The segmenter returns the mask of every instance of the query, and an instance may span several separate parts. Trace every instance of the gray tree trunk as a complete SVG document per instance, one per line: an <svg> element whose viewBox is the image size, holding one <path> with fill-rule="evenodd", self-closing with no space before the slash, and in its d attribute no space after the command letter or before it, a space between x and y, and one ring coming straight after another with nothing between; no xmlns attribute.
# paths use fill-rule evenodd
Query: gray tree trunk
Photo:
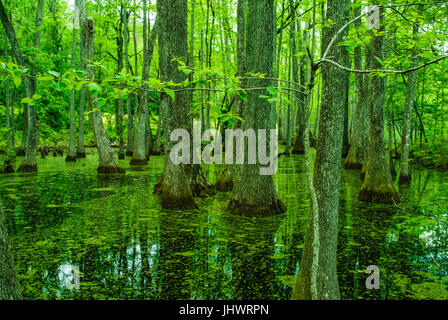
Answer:
<svg viewBox="0 0 448 320"><path fill-rule="evenodd" d="M344 109L346 105L345 80L346 72L332 65L324 65L321 71L322 77L322 90L317 149L314 171L314 188L316 193L318 212L319 243L318 262L317 270L313 268L314 238L315 223L314 216L310 214L302 259L297 280L293 292L292 299L312 299L311 285L313 273L316 277L316 298L321 300L332 299L340 299L339 287L336 267L337 253L338 218L339 191L340 173L344 124ZM337 23L330 28L323 28L322 51L326 50L331 40L348 20L350 2L346 0L335 0L327 3L326 17ZM339 62L345 55L345 47L334 45L330 48L329 55ZM346 30L339 35L337 42L343 41L347 33Z"/></svg>
<svg viewBox="0 0 448 320"><path fill-rule="evenodd" d="M87 91L87 96L90 111L89 115L97 147L99 158L99 162L98 173L125 173L124 169L120 167L113 151L111 147L109 139L107 138L101 114L95 101L97 97L92 97L90 91ZM84 10L81 14L81 21L82 37L87 45L84 59L85 58L90 61L93 61L94 49L94 23L92 19L85 16L85 4L84 2ZM93 79L94 73L93 67L92 66L87 69L90 79ZM83 2L86 0L81 0L79 1Z"/></svg>
<svg viewBox="0 0 448 320"><path fill-rule="evenodd" d="M130 163L132 165L146 165L149 158L147 144L148 146L148 125L149 117L147 84L143 84L140 93L139 109L140 108L138 123L137 139L134 148L134 153ZM144 46L144 64L142 72L142 80L147 80L149 76L149 72L153 54L156 39L160 29L160 20L159 15L157 15L149 40L147 38L146 0L144 2L143 36Z"/></svg>
<svg viewBox="0 0 448 320"><path fill-rule="evenodd" d="M298 94L294 93L294 94L300 101L296 104L298 105L296 127L296 135L293 143L292 154L304 154L304 138L305 116L305 95L301 93ZM297 61L297 57L293 57L293 67L294 69L293 76L294 74L293 81L297 83L300 81L301 87L295 89L299 89L304 92L303 88L309 80L309 67L307 66L309 63L309 58L305 55L301 57L300 66L300 76L297 69L299 65ZM299 46L303 48L308 47L309 43L309 31L308 29L309 25L308 23L303 33L303 39L301 39ZM294 52L296 51L295 46L295 40L293 43Z"/></svg>
<svg viewBox="0 0 448 320"><path fill-rule="evenodd" d="M386 79L378 76L372 76L367 79L369 93L367 102L369 107L370 129L370 139L367 162L364 164L365 176L364 181L359 194L359 200L363 201L379 203L391 203L398 202L398 196L393 184L391 174L387 160L386 153L386 147L384 133L385 122L384 113ZM367 56L367 67L373 69L381 69L381 64L374 56L378 57L383 61L384 43L384 35L381 34L373 37L370 47L370 52ZM385 30L382 25L380 30Z"/></svg>
<svg viewBox="0 0 448 320"><path fill-rule="evenodd" d="M128 15L128 11L126 5L122 3L122 16L124 28L123 32L124 34L124 58L125 62L126 72L128 75L130 72L130 68L129 53L128 49L129 45ZM127 149L127 153L131 153L134 148L133 144L134 140L133 135L133 119L131 101L131 96L129 95L126 102L128 121ZM120 140L119 159L124 159L125 157L124 143L123 132L123 104L121 100L119 105L120 121Z"/></svg>
<svg viewBox="0 0 448 320"><path fill-rule="evenodd" d="M24 172L33 172L37 171L36 155L38 139L38 130L35 107L33 105L29 105L27 114L24 115L28 120L28 128L29 132L28 137L28 142L25 156L19 168L19 171ZM12 24L7 14L2 1L0 1L0 20L11 44L12 52L16 59L17 64L25 69L25 65L23 56ZM23 80L26 96L30 98L32 97L32 83L30 77L24 74Z"/></svg>
<svg viewBox="0 0 448 320"><path fill-rule="evenodd" d="M10 117L11 119L10 102L10 82L8 77L5 81L5 96L6 118L6 133L5 137L7 149L11 147L11 122ZM4 34L4 55L5 63L8 63L9 57L8 46L8 42L6 32Z"/></svg>
<svg viewBox="0 0 448 320"><path fill-rule="evenodd" d="M237 7L237 52L238 76L243 78L246 72L245 51L245 36L246 24L245 20L246 4L246 0L238 0ZM234 179L236 170L236 166L231 164L227 164L224 168L217 180L215 184L215 189L222 191L229 191L233 189L234 183ZM238 96L236 96L235 104L233 114L241 115L243 108L244 101ZM234 126L234 129L237 129L241 127L241 122L237 120ZM242 85L246 82L242 79Z"/></svg>
<svg viewBox="0 0 448 320"><path fill-rule="evenodd" d="M68 153L66 159L67 162L76 162L77 156L76 158L75 139L75 112L74 108L75 104L75 90L72 88L70 96L70 131L69 148ZM74 71L76 68L76 59L77 37L77 31L74 20L73 28L72 51L71 62L71 66ZM79 1L75 1L75 13L77 12L78 2ZM76 17L73 18L76 19Z"/></svg>
<svg viewBox="0 0 448 320"><path fill-rule="evenodd" d="M21 293L18 282L16 273L14 260L11 252L6 224L4 218L3 211L0 205L0 300L18 300L22 299Z"/></svg>
<svg viewBox="0 0 448 320"><path fill-rule="evenodd" d="M411 120L412 108L414 103L417 79L417 70L409 73L406 91L406 98L403 115L402 134L402 142L399 179L399 183L409 183L410 179L411 179L409 171L409 153L411 130ZM416 23L413 28L413 40L417 42L418 32L418 26ZM414 50L414 56L412 68L418 65L418 54L417 50Z"/></svg>
<svg viewBox="0 0 448 320"><path fill-rule="evenodd" d="M351 138L351 146L343 166L347 169L362 169L366 156L366 147L368 139L366 130L368 121L367 122L368 115L366 101L366 87L367 83L365 74L359 73L355 73L356 95L356 109L353 124ZM354 49L354 68L360 70L361 70L363 65L362 58L362 50L359 46ZM361 7L354 9L354 16L359 16L361 13ZM360 28L360 20L355 23L356 28Z"/></svg>
<svg viewBox="0 0 448 320"><path fill-rule="evenodd" d="M87 98L87 89L86 85L83 85L80 92L79 105L79 118L77 154L77 158L86 158L86 154L84 142L84 135L85 117L84 115ZM88 48L87 39L83 32L82 25L82 21L86 19L85 0L78 0L78 5L79 19L81 28L80 51L80 55L81 69L87 72L87 63L84 59L86 56Z"/></svg>
<svg viewBox="0 0 448 320"><path fill-rule="evenodd" d="M228 208L232 213L239 213L249 215L266 215L284 212L286 208L278 195L272 175L260 175L261 165L257 156L257 163L238 166L234 181L234 186ZM273 0L248 0L246 52L246 63L247 71L254 73L260 72L266 74L268 78L273 76L273 62L274 40L273 36L274 20L274 5ZM255 130L258 142L258 129L264 129L268 132L275 127L275 111L271 103L265 99L260 98L257 94L249 94L242 111L244 121L242 125L242 130L251 129ZM250 79L247 83L249 87L268 87L272 85L271 81L264 79ZM245 152L247 155L248 149L246 144ZM270 140L266 138L268 145Z"/></svg>
<svg viewBox="0 0 448 320"><path fill-rule="evenodd" d="M170 153L175 142L170 141L171 132L176 129L183 129L188 130L191 124L188 114L189 108L187 104L190 93L184 91L177 92L174 100L162 91L160 98L165 138L165 159L163 175L161 179L155 186L155 192L162 195L162 207L168 209L175 209L196 207L193 196L188 177L181 163L177 165L172 162L170 157ZM157 6L159 21L159 61L160 77L162 82L172 81L176 83L180 83L184 81L186 77L184 73L178 69L178 64L170 60L174 57L186 61L188 53L187 44L187 23L188 16L185 14L188 10L187 0L157 0Z"/></svg>

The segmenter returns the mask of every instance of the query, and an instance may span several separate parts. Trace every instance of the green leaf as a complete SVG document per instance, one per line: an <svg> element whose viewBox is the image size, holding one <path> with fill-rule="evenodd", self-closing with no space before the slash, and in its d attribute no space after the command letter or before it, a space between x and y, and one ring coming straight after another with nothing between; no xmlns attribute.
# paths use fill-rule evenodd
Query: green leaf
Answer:
<svg viewBox="0 0 448 320"><path fill-rule="evenodd" d="M16 87L19 87L21 85L22 81L22 80L21 76L13 76L13 81Z"/></svg>
<svg viewBox="0 0 448 320"><path fill-rule="evenodd" d="M277 91L274 87L270 86L267 88L268 93L269 93L273 96L277 95Z"/></svg>
<svg viewBox="0 0 448 320"><path fill-rule="evenodd" d="M186 75L187 75L191 74L192 70L185 66L180 66L178 67L180 71L181 71Z"/></svg>
<svg viewBox="0 0 448 320"><path fill-rule="evenodd" d="M101 88L99 87L97 83L91 82L93 83L89 83L88 87L90 92L92 95L92 96L96 96L97 95L101 92Z"/></svg>
<svg viewBox="0 0 448 320"><path fill-rule="evenodd" d="M41 99L42 96L37 94L34 94L32 97L33 100L37 100Z"/></svg>
<svg viewBox="0 0 448 320"><path fill-rule="evenodd" d="M102 98L101 98L97 100L97 103L98 107L102 107L106 105L106 100Z"/></svg>
<svg viewBox="0 0 448 320"><path fill-rule="evenodd" d="M60 73L59 73L55 71L48 71L48 74L53 75L55 77L60 77Z"/></svg>
<svg viewBox="0 0 448 320"><path fill-rule="evenodd" d="M172 90L168 88L163 88L167 95L169 95L174 101L175 99L175 92Z"/></svg>
<svg viewBox="0 0 448 320"><path fill-rule="evenodd" d="M33 99L28 97L26 97L22 99L21 102L25 104L29 104L29 103L33 102Z"/></svg>
<svg viewBox="0 0 448 320"><path fill-rule="evenodd" d="M54 77L49 75L47 76L39 76L38 75L37 80L42 81L49 81L54 80Z"/></svg>
<svg viewBox="0 0 448 320"><path fill-rule="evenodd" d="M244 101L246 102L247 100L247 93L244 91L239 91L237 92L239 97Z"/></svg>

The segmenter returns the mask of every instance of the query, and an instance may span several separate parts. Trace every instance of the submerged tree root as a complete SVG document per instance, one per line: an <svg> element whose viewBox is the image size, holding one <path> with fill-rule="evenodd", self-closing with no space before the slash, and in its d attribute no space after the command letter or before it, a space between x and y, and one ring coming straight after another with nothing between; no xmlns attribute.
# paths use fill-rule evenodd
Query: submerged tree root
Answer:
<svg viewBox="0 0 448 320"><path fill-rule="evenodd" d="M234 184L233 180L233 176L231 168L228 164L226 166L221 173L218 178L215 185L215 190L222 191L231 191L233 188Z"/></svg>
<svg viewBox="0 0 448 320"><path fill-rule="evenodd" d="M21 164L17 172L29 173L30 172L37 172L38 170L37 165L31 165Z"/></svg>
<svg viewBox="0 0 448 320"><path fill-rule="evenodd" d="M67 162L75 162L77 161L77 157L75 156L67 155L66 159L64 160Z"/></svg>
<svg viewBox="0 0 448 320"><path fill-rule="evenodd" d="M398 181L401 184L408 184L410 183L411 179L410 175L403 175L400 173Z"/></svg>
<svg viewBox="0 0 448 320"><path fill-rule="evenodd" d="M98 170L97 172L101 174L125 174L125 170L119 166L115 165L110 165L112 166L99 166Z"/></svg>
<svg viewBox="0 0 448 320"><path fill-rule="evenodd" d="M239 200L231 200L227 208L228 211L232 213L247 216L267 216L279 214L286 212L286 207L282 201L278 197L270 203L257 204L238 201Z"/></svg>
<svg viewBox="0 0 448 320"><path fill-rule="evenodd" d="M216 192L213 185L208 182L205 176L201 166L193 164L194 165L189 165L185 166L185 172L190 182L190 188L193 194L193 196L206 197L212 196L216 194Z"/></svg>
<svg viewBox="0 0 448 320"><path fill-rule="evenodd" d="M163 178L154 186L154 193L162 195L162 208L170 210L183 209L196 209L197 207L194 201L192 193L188 188L182 188L182 189L170 187L165 183Z"/></svg>
<svg viewBox="0 0 448 320"><path fill-rule="evenodd" d="M3 170L0 169L0 173L4 173L5 174L10 173L14 173L15 171L12 165L11 164L7 164Z"/></svg>
<svg viewBox="0 0 448 320"><path fill-rule="evenodd" d="M148 161L149 160L143 159L145 160L136 159L132 158L134 159L131 159L130 164L132 166L143 166L147 165Z"/></svg>
<svg viewBox="0 0 448 320"><path fill-rule="evenodd" d="M367 202L387 204L392 204L397 203L399 202L399 198L397 193L393 187L391 187L386 190L383 190L362 188L358 197L358 200Z"/></svg>
<svg viewBox="0 0 448 320"><path fill-rule="evenodd" d="M216 192L213 185L207 182L207 180L203 177L197 177L196 179L192 180L190 180L190 187L193 194L193 196L203 197L207 197L212 196L216 194Z"/></svg>
<svg viewBox="0 0 448 320"><path fill-rule="evenodd" d="M344 163L344 168L346 169L361 170L363 166L364 165L360 162L355 162L347 161L348 159L347 157L347 159Z"/></svg>

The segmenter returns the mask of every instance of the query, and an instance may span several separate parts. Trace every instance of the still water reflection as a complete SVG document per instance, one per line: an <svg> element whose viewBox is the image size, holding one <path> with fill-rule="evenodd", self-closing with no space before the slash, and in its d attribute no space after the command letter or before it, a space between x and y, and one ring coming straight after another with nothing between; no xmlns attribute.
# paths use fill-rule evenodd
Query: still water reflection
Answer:
<svg viewBox="0 0 448 320"><path fill-rule="evenodd" d="M131 169L126 161L121 163L128 171L124 176L97 176L95 155L74 164L65 164L63 157L39 160L39 174L14 174L0 176L0 197L5 213L23 294L28 299L289 299L295 276L298 272L305 237L309 199L302 156L280 157L278 173L275 177L280 196L289 209L285 214L267 218L251 218L229 215L225 210L230 193L219 193L211 198L197 199L198 211L160 211L160 200L152 191L162 172L163 162L161 157L152 157L148 167ZM412 184L406 189L400 190L403 202L396 206L377 206L356 201L361 184L358 171L343 171L341 184L338 253L338 271L342 299L422 299L447 298L447 215L448 181L446 173L426 170L414 170ZM365 289L365 268L372 264L381 267L381 290ZM205 168L211 180L215 179L220 170L219 166ZM79 271L79 286L76 280Z"/></svg>

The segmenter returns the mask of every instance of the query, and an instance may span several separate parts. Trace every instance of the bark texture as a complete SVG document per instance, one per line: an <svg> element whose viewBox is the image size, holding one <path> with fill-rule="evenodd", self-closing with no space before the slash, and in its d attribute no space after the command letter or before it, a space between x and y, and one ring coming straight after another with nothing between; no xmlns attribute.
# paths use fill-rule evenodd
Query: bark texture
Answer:
<svg viewBox="0 0 448 320"><path fill-rule="evenodd" d="M260 175L260 164L257 156L257 163L238 166L236 170L233 189L228 208L229 212L248 215L267 215L285 212L286 208L278 196L272 175ZM248 0L246 52L246 63L247 71L255 73L260 72L272 78L273 70L273 62L274 40L273 36L274 20L273 0ZM275 111L272 104L256 95L250 94L247 99L247 103L243 107L242 113L244 121L242 125L243 130L250 128L258 132L258 129L266 129L268 133L270 129L275 129ZM249 87L268 87L272 85L271 81L263 79L250 79L247 83ZM246 145L245 153L249 152ZM266 143L270 143L269 138Z"/></svg>
<svg viewBox="0 0 448 320"><path fill-rule="evenodd" d="M337 255L338 216L340 169L342 162L342 147L344 127L344 115L346 104L345 82L346 72L334 66L326 65L322 69L322 90L316 160L314 171L314 187L316 194L318 209L319 244L318 257L319 264L317 270L313 269L313 250L315 223L313 214L309 217L304 249L298 277L292 295L292 299L312 299L311 287L313 273L316 278L317 299L340 299L339 287L336 267ZM328 2L326 13L326 17L337 23L331 28L324 28L323 33L322 46L323 52L340 29L348 20L348 11L350 2L346 0L337 0ZM341 61L345 55L345 48L334 44L330 49L329 54L337 61ZM339 33L336 43L342 41L346 35L346 31Z"/></svg>
<svg viewBox="0 0 448 320"><path fill-rule="evenodd" d="M5 222L3 212L0 205L0 300L18 300L22 299L18 281L17 278L13 256L12 256Z"/></svg>
<svg viewBox="0 0 448 320"><path fill-rule="evenodd" d="M107 138L101 114L96 103L96 97L92 97L90 91L87 92L87 97L89 104L90 113L89 115L96 143L99 157L99 162L98 173L126 173L119 165L111 146L109 139ZM83 19L81 19L82 36L87 44L87 49L85 58L90 61L93 61L94 45L94 21L90 18L86 18L85 11L82 14ZM93 78L94 71L92 67L88 67L88 73L91 80ZM81 0L82 2L86 0Z"/></svg>
<svg viewBox="0 0 448 320"><path fill-rule="evenodd" d="M165 136L165 159L163 175L161 179L155 187L155 192L161 194L162 200L162 207L169 209L189 208L196 207L193 197L189 179L182 164L175 164L171 161L170 152L175 143L170 140L171 132L176 129L182 129L189 130L191 123L188 113L189 109L188 101L190 93L184 91L180 91L175 93L175 100L162 91L161 96L161 106L162 118ZM186 0L157 0L157 7L159 22L159 67L161 80L165 82L172 81L176 83L180 83L184 81L186 77L182 71L178 70L178 66L176 62L171 60L175 57L186 62L188 52L187 45L187 16L188 6Z"/></svg>
<svg viewBox="0 0 448 320"><path fill-rule="evenodd" d="M365 166L365 178L359 194L358 200L379 203L393 203L398 202L398 195L393 184L392 177L386 155L386 146L384 134L385 121L384 116L385 94L386 79L378 76L372 76L368 78L368 90L369 94L367 102L369 107L370 121L370 139L367 162ZM370 47L370 53L367 55L368 67L372 69L381 69L381 63L374 57L378 57L383 61L384 43L384 35L380 34L373 37ZM383 32L384 28L382 25L381 29Z"/></svg>
<svg viewBox="0 0 448 320"><path fill-rule="evenodd" d="M246 7L246 0L238 0L237 7L237 53L238 77L244 77L246 71L245 44L245 39L246 21L245 17ZM215 184L215 189L221 191L230 191L233 189L235 172L236 167L231 164L227 164L222 171ZM244 101L237 95L235 98L234 114L240 115L243 108ZM237 129L241 127L241 122L237 120L233 128ZM245 83L243 79L240 79L242 86Z"/></svg>
<svg viewBox="0 0 448 320"><path fill-rule="evenodd" d="M410 146L411 126L411 119L412 107L414 103L417 79L417 70L409 73L407 85L406 90L406 99L404 107L403 117L402 132L402 140L401 157L400 164L399 183L409 183L410 179L409 166L409 150ZM418 27L416 23L413 28L413 40L417 42L418 31ZM414 51L415 56L412 67L417 66L418 62L418 52Z"/></svg>
<svg viewBox="0 0 448 320"><path fill-rule="evenodd" d="M366 85L367 83L365 74L359 73L355 73L356 95L356 109L353 123L350 148L344 164L345 169L362 169L366 156L366 147L368 139L367 121L368 115L366 101ZM363 65L362 52L361 47L356 47L354 50L354 68L360 70L361 70ZM355 16L359 16L361 13L361 8L357 8L353 11ZM357 20L356 27L358 28L361 22Z"/></svg>
<svg viewBox="0 0 448 320"><path fill-rule="evenodd" d="M75 105L75 91L73 88L70 93L70 129L69 148L68 153L66 159L67 162L76 162L77 156L76 158L75 139L75 113L74 109ZM71 65L73 71L76 67L76 58L77 36L77 30L74 21L73 28L72 48ZM75 8L77 7L79 1L75 1Z"/></svg>
<svg viewBox="0 0 448 320"><path fill-rule="evenodd" d="M149 121L148 106L148 88L147 84L143 84L140 94L139 110L140 115L138 121L138 127L136 141L134 148L134 152L130 165L146 165L149 158L147 150L148 138L148 125ZM153 54L155 43L159 30L160 24L159 19L159 15L157 16L148 42L147 38L146 25L147 25L146 10L144 10L144 20L143 22L144 26L143 30L144 52L144 64L142 74L142 80L147 80L149 76L149 72ZM146 9L146 0L143 5ZM160 109L162 109L162 100Z"/></svg>
<svg viewBox="0 0 448 320"><path fill-rule="evenodd" d="M38 127L35 107L32 105L28 105L27 113L24 115L28 122L27 124L28 130L25 156L18 170L20 172L37 172L37 163L36 158L38 139ZM25 69L25 62L12 24L7 14L2 1L0 1L0 20L11 44L12 51L18 65ZM29 76L25 75L23 77L23 82L25 89L26 96L31 98L33 94L33 87L32 82Z"/></svg>

